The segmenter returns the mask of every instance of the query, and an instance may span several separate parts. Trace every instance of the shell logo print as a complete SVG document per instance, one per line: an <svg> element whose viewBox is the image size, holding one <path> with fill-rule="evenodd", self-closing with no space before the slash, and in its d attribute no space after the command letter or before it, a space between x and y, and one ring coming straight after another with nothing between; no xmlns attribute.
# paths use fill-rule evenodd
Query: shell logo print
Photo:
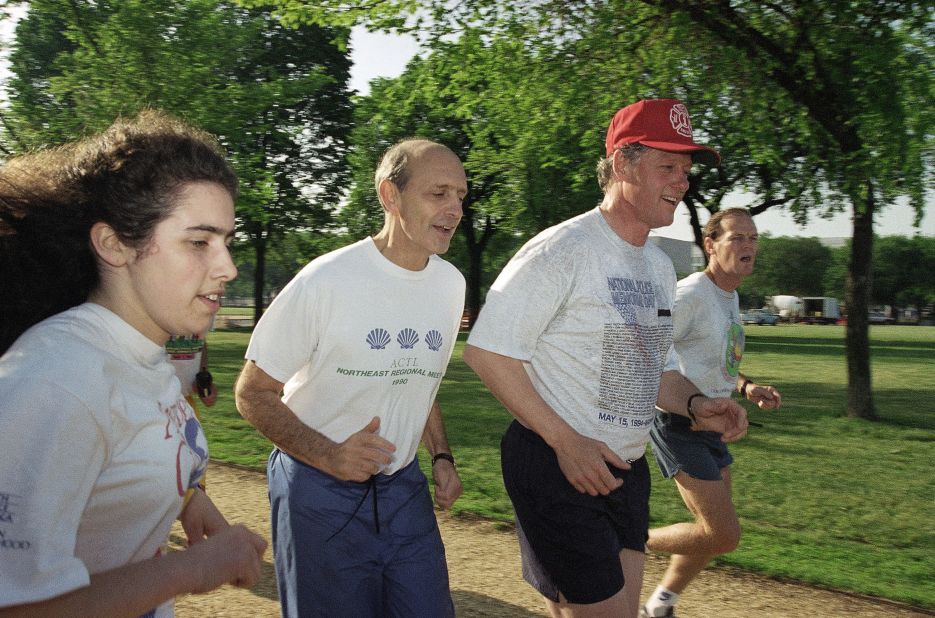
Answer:
<svg viewBox="0 0 935 618"><path fill-rule="evenodd" d="M419 336L417 332L409 327L399 332L397 336L397 341L402 349L413 349L419 340Z"/></svg>
<svg viewBox="0 0 935 618"><path fill-rule="evenodd" d="M673 128L678 134L691 139L692 137L692 128L689 115L687 108L684 104L674 104L670 111L670 121Z"/></svg>
<svg viewBox="0 0 935 618"><path fill-rule="evenodd" d="M384 350L392 341L391 335L385 329L379 328L375 328L368 332L365 342L373 350ZM411 328L404 328L396 335L396 341L401 349L412 349L416 347L420 341L420 337L418 333ZM432 351L438 352L442 347L443 343L443 336L439 331L434 329L427 332L424 340L427 347Z"/></svg>
<svg viewBox="0 0 935 618"><path fill-rule="evenodd" d="M390 343L391 339L390 335L386 330L379 328L370 331L365 341L370 345L370 349L385 349L386 345Z"/></svg>
<svg viewBox="0 0 935 618"><path fill-rule="evenodd" d="M440 332L436 330L430 330L426 335L425 341L431 351L439 351L442 345L443 340L442 336Z"/></svg>

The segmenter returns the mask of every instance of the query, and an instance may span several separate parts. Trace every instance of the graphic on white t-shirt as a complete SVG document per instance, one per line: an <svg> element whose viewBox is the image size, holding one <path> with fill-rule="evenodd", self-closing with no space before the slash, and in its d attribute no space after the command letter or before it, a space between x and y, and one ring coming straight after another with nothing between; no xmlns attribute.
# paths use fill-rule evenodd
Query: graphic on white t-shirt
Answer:
<svg viewBox="0 0 935 618"><path fill-rule="evenodd" d="M184 399L180 399L172 406L159 406L166 417L165 433L164 440L178 440L178 446L176 454L176 486L180 496L184 496L188 489L196 484L206 471L208 458L207 444L201 426L189 404ZM182 453L187 448L193 460L192 465L183 467ZM188 475L183 475L183 468L190 470Z"/></svg>
<svg viewBox="0 0 935 618"><path fill-rule="evenodd" d="M655 294L652 281L641 280L619 277L608 277L608 286L611 293L611 298L614 306L627 324L633 324L637 323L635 308L652 308L656 307Z"/></svg>
<svg viewBox="0 0 935 618"><path fill-rule="evenodd" d="M370 349L379 350L385 349L392 341L391 335L384 328L374 328L368 332L365 342L370 346ZM414 349L420 340L419 334L411 328L404 328L396 335L396 342L401 349ZM443 344L443 336L438 330L432 329L425 334L425 344L431 351L438 352L441 348Z"/></svg>
<svg viewBox="0 0 935 618"><path fill-rule="evenodd" d="M657 294L652 281L620 277L607 277L612 303L625 322L605 324L603 331L603 346L599 381L598 420L604 424L641 428L652 424L652 411L658 390L658 378L665 361L673 328L670 320L660 323L656 302Z"/></svg>
<svg viewBox="0 0 935 618"><path fill-rule="evenodd" d="M743 353L745 346L745 334L742 326L735 321L732 321L727 331L726 342L725 362L723 367L725 380L736 379L739 374Z"/></svg>

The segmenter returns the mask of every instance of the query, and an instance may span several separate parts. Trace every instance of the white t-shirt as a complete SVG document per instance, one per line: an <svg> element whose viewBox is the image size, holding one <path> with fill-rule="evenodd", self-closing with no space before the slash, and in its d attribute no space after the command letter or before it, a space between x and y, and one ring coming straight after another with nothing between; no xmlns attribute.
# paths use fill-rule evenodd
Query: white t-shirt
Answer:
<svg viewBox="0 0 935 618"><path fill-rule="evenodd" d="M455 267L434 255L422 271L412 271L399 267L382 256L370 237L313 260L278 294L255 327L245 357L284 385L283 401L305 424L337 443L364 428L375 415L381 418L379 435L396 445L393 461L382 471L389 475L413 461L431 407L453 349L463 312L465 280Z"/></svg>
<svg viewBox="0 0 935 618"><path fill-rule="evenodd" d="M26 331L0 359L0 584L0 607L49 599L89 584L89 575L164 554L171 526L180 512L186 490L198 482L207 466L207 447L201 427L180 392L179 383L163 349L107 309L89 302L47 319ZM171 600L158 608L154 616L173 616Z"/></svg>
<svg viewBox="0 0 935 618"><path fill-rule="evenodd" d="M580 434L603 441L623 459L634 459L643 455L653 417L661 374L671 345L673 324L671 313L675 291L675 273L669 258L650 242L639 248L624 241L611 229L597 208L546 230L529 241L506 266L489 291L485 305L469 337L469 344L523 361L536 390L550 406Z"/></svg>
<svg viewBox="0 0 935 618"><path fill-rule="evenodd" d="M688 378L708 397L730 397L735 388L745 345L745 335L740 319L738 295L735 291L726 291L720 288L703 271L688 276L678 282L674 313L674 347L676 352L666 369L678 371Z"/></svg>

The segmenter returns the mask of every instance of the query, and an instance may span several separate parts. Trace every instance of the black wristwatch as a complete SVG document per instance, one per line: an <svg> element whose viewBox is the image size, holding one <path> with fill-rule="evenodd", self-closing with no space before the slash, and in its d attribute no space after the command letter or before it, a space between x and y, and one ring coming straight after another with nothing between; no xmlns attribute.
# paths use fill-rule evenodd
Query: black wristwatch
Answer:
<svg viewBox="0 0 935 618"><path fill-rule="evenodd" d="M439 460L446 460L450 462L453 466L457 464L455 464L455 460L452 454L447 452L440 452L432 457L432 466L434 467L435 463Z"/></svg>

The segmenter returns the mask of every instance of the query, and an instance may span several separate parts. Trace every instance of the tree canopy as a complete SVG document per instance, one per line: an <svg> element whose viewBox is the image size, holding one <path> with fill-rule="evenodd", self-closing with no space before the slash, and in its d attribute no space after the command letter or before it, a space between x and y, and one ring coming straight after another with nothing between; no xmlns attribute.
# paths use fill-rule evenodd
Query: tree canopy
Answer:
<svg viewBox="0 0 935 618"><path fill-rule="evenodd" d="M350 126L349 57L335 40L347 35L343 30L313 26L287 28L266 9L250 10L217 0L141 0L82 2L67 0L35 0L18 26L11 56L10 104L3 114L3 144L13 152L49 143L58 143L107 126L117 115L131 115L145 107L158 107L178 115L219 136L228 149L242 182L237 208L239 241L248 243L254 255L256 309L262 309L265 257L268 244L294 229L321 229L330 225L330 212L339 201L345 182L345 138Z"/></svg>

